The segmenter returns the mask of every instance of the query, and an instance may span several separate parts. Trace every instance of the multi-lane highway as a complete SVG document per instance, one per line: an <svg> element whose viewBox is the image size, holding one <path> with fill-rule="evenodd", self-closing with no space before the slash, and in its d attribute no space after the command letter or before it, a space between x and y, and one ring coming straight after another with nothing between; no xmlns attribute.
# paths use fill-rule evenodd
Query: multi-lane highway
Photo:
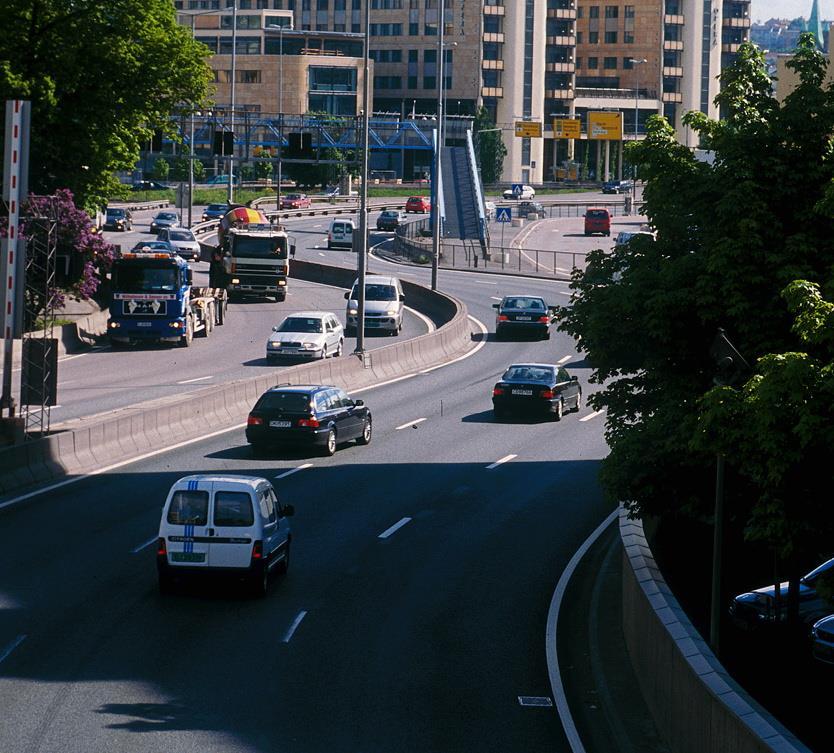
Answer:
<svg viewBox="0 0 834 753"><path fill-rule="evenodd" d="M567 337L556 332L550 341L496 341L487 333L483 346L459 362L361 393L374 415L375 437L369 447L346 447L329 459L294 454L254 459L240 427L51 491L0 511L0 708L0 751L83 753L106 751L568 751L554 709L520 706L518 696L550 696L545 653L545 620L556 580L577 546L611 510L595 482L598 464L607 451L600 417L588 407L557 422L531 420L494 423L489 409L492 382L512 360L564 362L589 394L588 369ZM190 472L221 471L273 478L281 499L294 505L292 565L263 601L224 590L194 588L165 598L157 593L153 546L163 497L173 480ZM568 300L565 283L441 271L441 288L464 300L471 314L492 332L493 302L506 292L532 292L556 303ZM319 221L311 217L292 229L309 237L301 257L353 265L352 254L315 248ZM429 271L372 260L370 268L425 282ZM263 304L263 320L307 304L290 298L285 304ZM74 361L105 364L133 354L101 351ZM213 340L168 353L178 359L196 355ZM250 358L262 358L263 331ZM116 366L98 372L117 380Z"/></svg>

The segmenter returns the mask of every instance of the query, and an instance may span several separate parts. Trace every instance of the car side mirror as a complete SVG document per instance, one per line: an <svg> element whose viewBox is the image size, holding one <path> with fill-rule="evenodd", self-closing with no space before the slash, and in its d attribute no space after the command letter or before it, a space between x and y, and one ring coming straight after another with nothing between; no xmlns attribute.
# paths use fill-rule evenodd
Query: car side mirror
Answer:
<svg viewBox="0 0 834 753"><path fill-rule="evenodd" d="M499 309L500 305L499 303L493 303L492 306L495 309Z"/></svg>
<svg viewBox="0 0 834 753"><path fill-rule="evenodd" d="M186 272L186 284L190 286L192 285L192 280L193 278L192 271L189 267Z"/></svg>
<svg viewBox="0 0 834 753"><path fill-rule="evenodd" d="M291 245L290 246L290 255L294 257L296 253L296 246L297 245L293 244Z"/></svg>
<svg viewBox="0 0 834 753"><path fill-rule="evenodd" d="M573 375L570 377L570 381L573 382L578 382L578 377L579 376Z"/></svg>
<svg viewBox="0 0 834 753"><path fill-rule="evenodd" d="M273 326L272 329L273 332L277 332L279 331L279 327L276 325L277 326Z"/></svg>
<svg viewBox="0 0 834 753"><path fill-rule="evenodd" d="M350 298L350 294L349 292L345 292L344 294L344 298L347 300L351 299Z"/></svg>
<svg viewBox="0 0 834 753"><path fill-rule="evenodd" d="M399 296L399 300L402 301L404 301L406 297L405 296L404 294L400 294Z"/></svg>
<svg viewBox="0 0 834 753"><path fill-rule="evenodd" d="M361 399L359 399L353 402L356 407L358 407L364 406L364 401Z"/></svg>
<svg viewBox="0 0 834 753"><path fill-rule="evenodd" d="M286 504L281 509L281 517L288 517L293 516L295 511L293 505Z"/></svg>

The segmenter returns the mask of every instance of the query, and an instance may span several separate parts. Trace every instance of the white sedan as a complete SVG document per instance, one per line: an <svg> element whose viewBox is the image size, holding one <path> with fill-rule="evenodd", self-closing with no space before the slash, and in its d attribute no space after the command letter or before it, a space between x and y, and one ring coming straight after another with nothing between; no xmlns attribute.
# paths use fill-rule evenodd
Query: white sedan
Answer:
<svg viewBox="0 0 834 753"><path fill-rule="evenodd" d="M535 196L535 191L532 186L525 184L515 186L516 191L512 188L508 189L503 192L503 198L506 200L532 200Z"/></svg>
<svg viewBox="0 0 834 753"><path fill-rule="evenodd" d="M333 313L320 311L296 312L286 318L281 324L274 328L266 344L266 358L268 362L281 358L306 359L323 359L329 356L340 357L343 351L344 341L344 328Z"/></svg>
<svg viewBox="0 0 834 753"><path fill-rule="evenodd" d="M159 240L167 240L176 251L178 255L187 260L194 261L199 261L201 257L201 251L199 243L191 230L184 228L167 228L161 230L158 235Z"/></svg>

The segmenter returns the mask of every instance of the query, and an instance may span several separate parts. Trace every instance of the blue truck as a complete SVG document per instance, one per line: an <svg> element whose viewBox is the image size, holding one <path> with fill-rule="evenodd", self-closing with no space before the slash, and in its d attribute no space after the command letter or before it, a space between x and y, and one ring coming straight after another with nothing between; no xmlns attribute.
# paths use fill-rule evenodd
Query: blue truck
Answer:
<svg viewBox="0 0 834 753"><path fill-rule="evenodd" d="M185 260L175 254L134 251L124 254L114 262L111 274L112 299L108 324L108 333L111 344L116 347L137 342L170 342L187 348L197 333L208 337L215 326L224 324L227 311L228 296L225 289L192 287L192 272Z"/></svg>

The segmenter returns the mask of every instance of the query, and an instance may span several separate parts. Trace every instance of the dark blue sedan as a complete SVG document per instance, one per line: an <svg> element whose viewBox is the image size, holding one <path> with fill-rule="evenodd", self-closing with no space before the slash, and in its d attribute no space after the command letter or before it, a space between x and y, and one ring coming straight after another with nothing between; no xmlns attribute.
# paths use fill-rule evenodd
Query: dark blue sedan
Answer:
<svg viewBox="0 0 834 753"><path fill-rule="evenodd" d="M495 385L492 396L494 417L499 419L511 414L520 413L546 415L558 421L567 411L578 412L582 404L582 390L576 376L570 376L565 368L555 364L529 363L511 365Z"/></svg>
<svg viewBox="0 0 834 753"><path fill-rule="evenodd" d="M542 298L537 296L513 295L504 297L501 302L492 305L497 310L496 321L496 338L500 339L508 332L522 332L531 333L546 339L550 337L550 327L553 320L554 307L548 306Z"/></svg>

